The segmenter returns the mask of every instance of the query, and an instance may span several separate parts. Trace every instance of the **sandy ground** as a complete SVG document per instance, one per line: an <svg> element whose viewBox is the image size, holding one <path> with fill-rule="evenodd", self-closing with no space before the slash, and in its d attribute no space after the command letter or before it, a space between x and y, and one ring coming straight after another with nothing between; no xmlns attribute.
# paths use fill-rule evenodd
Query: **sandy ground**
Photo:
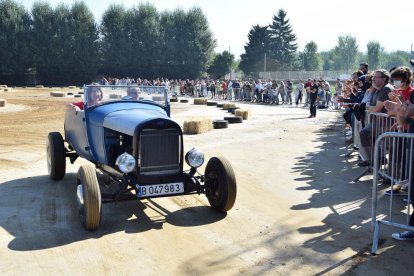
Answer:
<svg viewBox="0 0 414 276"><path fill-rule="evenodd" d="M216 130L200 135L185 136L185 149L197 147L204 151L207 158L217 155L226 156L232 164L237 178L238 192L235 207L225 215L210 210L205 196L183 196L103 205L103 221L98 231L88 232L81 227L75 208L75 176L81 160L68 165L67 176L58 183L48 179L45 158L45 143L48 132L63 130L64 103L76 100L70 97L54 98L49 96L50 89L14 89L13 93L1 93L0 98L6 98L12 109L0 113L0 269L2 274L93 275L103 274L180 275L375 275L410 275L411 257L414 252L413 243L395 242L390 237L391 230L388 226L381 229L381 246L377 256L370 256L371 177L367 177L357 184L350 181L363 170L356 167L357 158L345 159L343 127L339 111L319 111L317 118L308 119L308 110L300 108L238 104L251 108L253 117L242 124L232 124L228 129ZM226 112L217 108L180 103L172 103L172 118L181 123L186 117L202 115L217 119L227 116Z"/></svg>

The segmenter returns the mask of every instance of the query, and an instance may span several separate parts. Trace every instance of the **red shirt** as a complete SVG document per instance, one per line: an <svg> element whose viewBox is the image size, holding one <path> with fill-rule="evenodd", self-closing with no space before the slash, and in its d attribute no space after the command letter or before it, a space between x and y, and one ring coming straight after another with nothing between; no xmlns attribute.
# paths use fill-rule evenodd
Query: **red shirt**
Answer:
<svg viewBox="0 0 414 276"><path fill-rule="evenodd" d="M71 104L78 107L82 110L84 110L84 102L74 102L76 103L73 103Z"/></svg>
<svg viewBox="0 0 414 276"><path fill-rule="evenodd" d="M399 94L403 96L404 101L409 101L410 99L410 97L414 89L411 85L409 86L405 89L404 90L400 89L396 89L395 92L397 94Z"/></svg>

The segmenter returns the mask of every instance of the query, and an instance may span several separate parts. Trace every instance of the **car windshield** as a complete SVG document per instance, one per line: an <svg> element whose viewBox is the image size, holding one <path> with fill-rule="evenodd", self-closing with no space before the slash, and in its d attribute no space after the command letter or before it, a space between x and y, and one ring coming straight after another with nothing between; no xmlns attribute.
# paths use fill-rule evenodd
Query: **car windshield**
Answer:
<svg viewBox="0 0 414 276"><path fill-rule="evenodd" d="M169 103L169 91L168 87L164 86L111 86L89 85L84 87L84 100L87 107L89 107L106 102L113 101L118 101L122 100L129 101L149 101L154 102L164 107Z"/></svg>

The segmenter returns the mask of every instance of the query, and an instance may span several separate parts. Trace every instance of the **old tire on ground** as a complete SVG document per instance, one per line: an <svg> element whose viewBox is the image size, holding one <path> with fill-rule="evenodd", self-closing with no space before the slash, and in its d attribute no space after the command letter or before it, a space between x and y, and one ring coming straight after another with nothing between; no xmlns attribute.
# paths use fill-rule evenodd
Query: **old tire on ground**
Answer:
<svg viewBox="0 0 414 276"><path fill-rule="evenodd" d="M170 98L170 102L178 102L178 98Z"/></svg>
<svg viewBox="0 0 414 276"><path fill-rule="evenodd" d="M208 101L207 104L207 106L217 106L217 102L212 101Z"/></svg>
<svg viewBox="0 0 414 276"><path fill-rule="evenodd" d="M222 108L224 104L222 103L217 103L217 106L218 108Z"/></svg>
<svg viewBox="0 0 414 276"><path fill-rule="evenodd" d="M82 224L86 230L94 230L98 228L100 224L101 218L102 203L100 190L99 183L97 179L95 167L92 165L83 165L78 169L77 180L77 205L80 219Z"/></svg>
<svg viewBox="0 0 414 276"><path fill-rule="evenodd" d="M223 212L229 211L233 206L235 202L237 192L237 188L236 181L233 169L228 160L223 157L213 157L207 163L205 171L205 175L206 195L210 204L213 209Z"/></svg>
<svg viewBox="0 0 414 276"><path fill-rule="evenodd" d="M229 124L236 123L241 123L243 122L243 118L240 116L235 116L233 117L224 117L224 121L225 120L229 122Z"/></svg>
<svg viewBox="0 0 414 276"><path fill-rule="evenodd" d="M188 103L188 99L182 99L181 98L180 103Z"/></svg>
<svg viewBox="0 0 414 276"><path fill-rule="evenodd" d="M64 143L62 136L59 132L50 132L48 136L46 148L47 154L47 161L48 173L50 178L56 181L61 180L65 176L66 166L66 161Z"/></svg>
<svg viewBox="0 0 414 276"><path fill-rule="evenodd" d="M241 108L238 107L234 107L227 109L228 113L232 113L235 114L232 112L235 112L233 111Z"/></svg>
<svg viewBox="0 0 414 276"><path fill-rule="evenodd" d="M213 128L216 129L221 129L228 128L228 121L224 120L217 120L213 121Z"/></svg>

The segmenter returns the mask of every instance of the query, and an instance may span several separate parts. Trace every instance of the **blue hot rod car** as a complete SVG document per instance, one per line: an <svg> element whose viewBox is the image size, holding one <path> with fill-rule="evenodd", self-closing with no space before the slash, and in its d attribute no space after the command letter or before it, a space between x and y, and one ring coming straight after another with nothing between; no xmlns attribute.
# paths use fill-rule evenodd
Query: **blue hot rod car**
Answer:
<svg viewBox="0 0 414 276"><path fill-rule="evenodd" d="M95 165L82 165L77 172L77 202L79 214L82 223L87 230L93 230L100 226L102 203L128 199L139 199L204 193L213 209L223 212L230 210L234 204L236 196L236 179L230 163L224 157L212 157L207 164L203 176L196 171L204 163L204 154L197 149L193 149L184 154L183 134L179 125L170 118L170 109L168 89L164 87L112 86L99 86L92 85L84 87L84 102L67 110L65 114L64 137L58 132L49 133L47 141L47 164L50 178L56 181L61 180L65 175L67 158L73 164L78 157L86 159ZM183 160L191 167L187 172L183 170ZM109 180L102 183L102 176Z"/></svg>

